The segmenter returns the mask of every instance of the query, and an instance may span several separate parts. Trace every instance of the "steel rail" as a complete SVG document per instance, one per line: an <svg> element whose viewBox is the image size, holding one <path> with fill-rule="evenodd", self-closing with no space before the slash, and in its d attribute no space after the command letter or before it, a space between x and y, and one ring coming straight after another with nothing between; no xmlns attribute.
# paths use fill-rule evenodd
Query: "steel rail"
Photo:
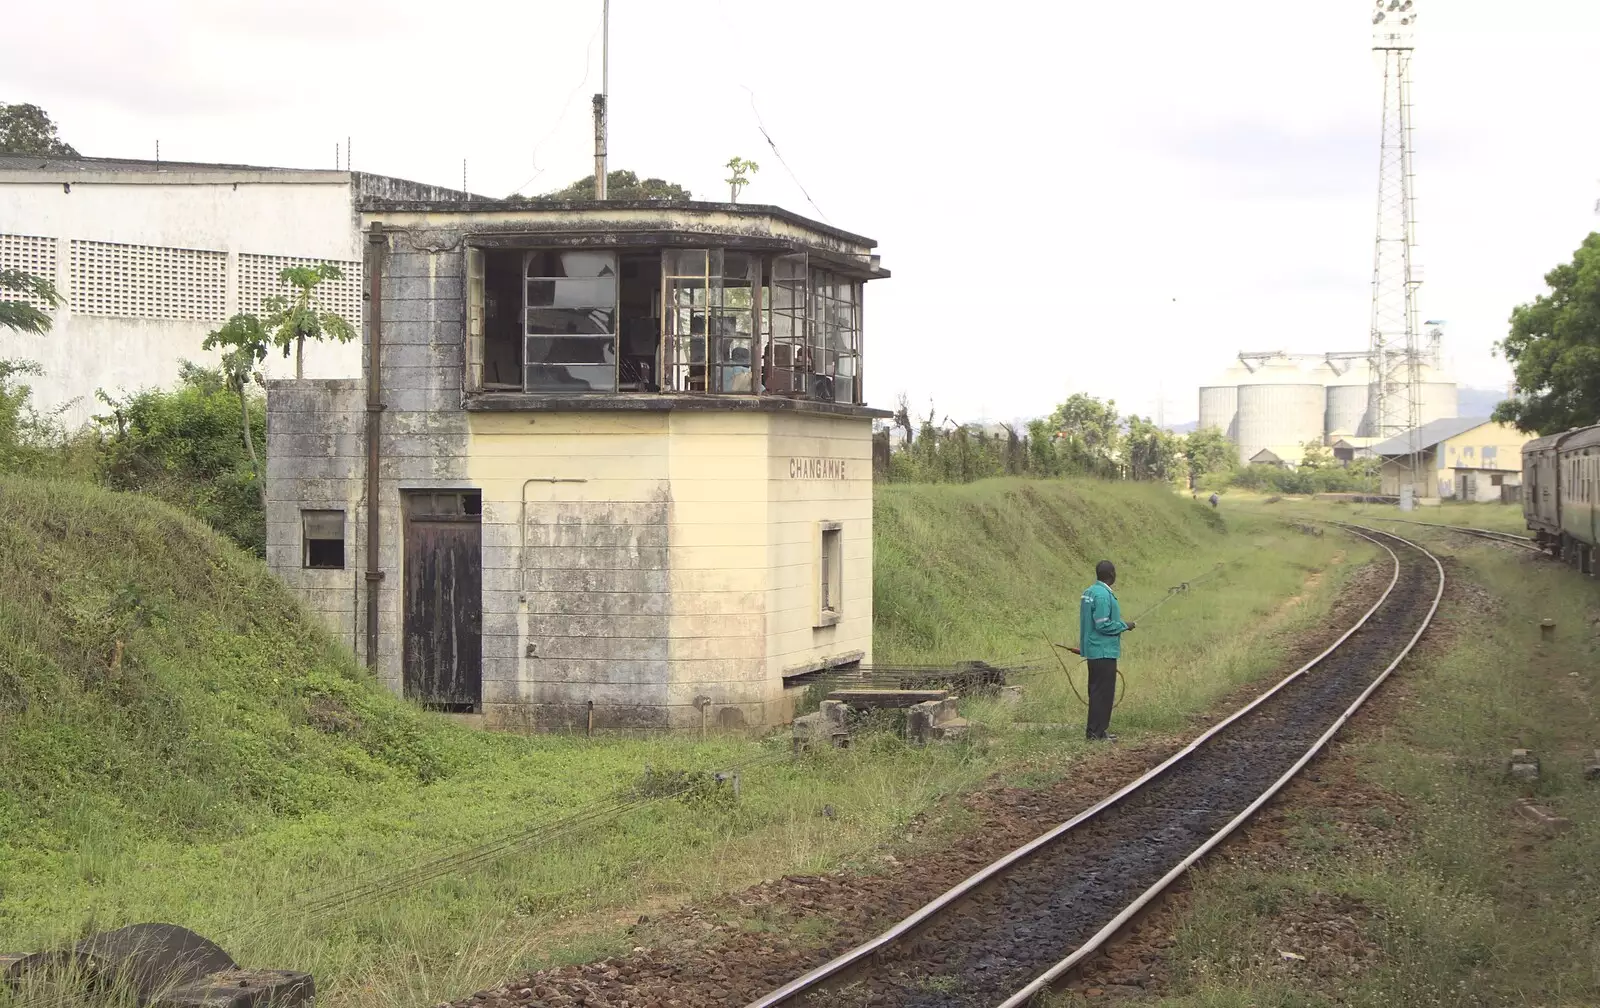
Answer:
<svg viewBox="0 0 1600 1008"><path fill-rule="evenodd" d="M1393 534L1368 527L1335 522L1349 530L1362 529L1391 537L1413 548L1433 562L1438 574L1438 586L1427 614L1403 649L1294 764L1247 807L1199 846L1170 871L1131 902L1114 918L1086 942L1033 981L1000 1004L997 1008L1018 1008L1058 980L1086 958L1096 952L1122 927L1202 857L1230 835L1282 789L1300 770L1310 762L1409 654L1431 623L1441 601L1446 576L1439 559L1420 545ZM1393 556L1398 570L1399 558L1387 545L1360 532L1353 533L1378 544Z"/></svg>
<svg viewBox="0 0 1600 1008"><path fill-rule="evenodd" d="M884 932L748 1004L745 1008L773 1008L813 989L825 981L858 964L916 930L985 883L1006 872L1077 827L1122 801L1179 763L1228 726L1241 719L1320 663L1369 621L1388 600L1398 582L1401 566L1398 555L1379 543L1394 559L1393 573L1381 596L1351 627L1343 632L1330 646L1238 710L1212 726L1180 750L1116 792L1077 815L1014 850L960 882ZM1393 535L1373 529L1367 529L1382 535ZM1376 543L1370 536L1360 536Z"/></svg>
<svg viewBox="0 0 1600 1008"><path fill-rule="evenodd" d="M1522 546L1538 552L1544 552L1531 537L1495 530L1405 519L1374 516L1364 516L1364 520L1372 520L1402 523L1453 531Z"/></svg>

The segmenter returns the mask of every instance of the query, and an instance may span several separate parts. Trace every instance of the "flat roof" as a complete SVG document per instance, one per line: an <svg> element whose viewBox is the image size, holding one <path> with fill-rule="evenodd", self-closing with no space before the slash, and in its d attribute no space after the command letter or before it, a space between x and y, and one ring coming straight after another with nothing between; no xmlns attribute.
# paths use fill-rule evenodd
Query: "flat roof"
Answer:
<svg viewBox="0 0 1600 1008"><path fill-rule="evenodd" d="M438 214L499 213L530 211L600 212L610 210L684 210L707 213L718 212L754 216L771 216L840 240L873 248L878 247L876 240L815 220L774 205L686 200L649 199L645 200L604 200L488 199L477 197L456 201L433 201L375 198L369 197L361 201L359 209L370 213L398 212Z"/></svg>
<svg viewBox="0 0 1600 1008"><path fill-rule="evenodd" d="M0 153L0 182L38 183L83 182L186 184L237 181L352 185L359 198L387 197L440 200L485 200L489 197L386 175L342 169L323 169L164 160Z"/></svg>

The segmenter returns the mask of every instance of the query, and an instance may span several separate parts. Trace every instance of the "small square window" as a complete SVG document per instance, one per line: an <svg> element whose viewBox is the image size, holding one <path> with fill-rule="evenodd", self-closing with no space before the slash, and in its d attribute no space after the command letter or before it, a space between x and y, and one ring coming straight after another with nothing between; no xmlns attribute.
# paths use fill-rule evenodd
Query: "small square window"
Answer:
<svg viewBox="0 0 1600 1008"><path fill-rule="evenodd" d="M818 613L817 626L828 626L838 623L842 614L843 577L842 522L823 522L820 527L818 577Z"/></svg>
<svg viewBox="0 0 1600 1008"><path fill-rule="evenodd" d="M345 569L345 512L341 510L302 510L303 538L303 567L315 569Z"/></svg>

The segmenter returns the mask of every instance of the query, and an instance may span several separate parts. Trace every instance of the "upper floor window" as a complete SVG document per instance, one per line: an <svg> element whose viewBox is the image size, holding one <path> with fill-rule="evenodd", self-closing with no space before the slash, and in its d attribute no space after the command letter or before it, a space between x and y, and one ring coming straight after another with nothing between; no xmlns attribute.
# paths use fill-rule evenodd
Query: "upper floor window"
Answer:
<svg viewBox="0 0 1600 1008"><path fill-rule="evenodd" d="M862 282L808 262L805 253L780 255L712 248L667 250L601 249L470 250L468 258L468 359L479 389L547 394L641 392L774 395L854 404L860 402L861 314Z"/></svg>

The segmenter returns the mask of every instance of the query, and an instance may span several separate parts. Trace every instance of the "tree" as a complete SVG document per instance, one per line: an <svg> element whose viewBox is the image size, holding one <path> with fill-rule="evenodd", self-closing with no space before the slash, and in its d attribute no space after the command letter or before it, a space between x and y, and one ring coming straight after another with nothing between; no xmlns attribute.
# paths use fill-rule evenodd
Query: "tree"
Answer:
<svg viewBox="0 0 1600 1008"><path fill-rule="evenodd" d="M1498 404L1492 419L1513 424L1520 430L1543 435L1600 422L1600 233L1591 233L1576 251L1571 263L1561 264L1544 276L1550 291L1512 310L1508 337L1495 345L1514 367L1516 395Z"/></svg>
<svg viewBox="0 0 1600 1008"><path fill-rule="evenodd" d="M26 300L10 300L0 297L0 327L35 334L44 334L52 327L52 320L46 312ZM59 307L64 301L50 281L19 270L0 270L0 292L11 291L46 303L52 307Z"/></svg>
<svg viewBox="0 0 1600 1008"><path fill-rule="evenodd" d="M264 324L271 332L271 341L287 358L292 350L295 360L296 379L303 378L303 348L306 340L319 341L331 339L341 343L348 343L356 336L352 325L336 313L317 311L313 303L315 288L325 280L343 279L344 274L336 265L323 263L310 266L285 267L279 274L280 281L294 288L293 296L273 295L264 301L269 314Z"/></svg>
<svg viewBox="0 0 1600 1008"><path fill-rule="evenodd" d="M258 456L254 447L247 389L253 381L259 383L260 379L257 369L267 355L269 344L278 342L270 338L260 319L251 314L239 313L208 335L202 346L208 350L222 350L222 372L229 387L238 398L244 443L259 492L263 513L266 507L266 490Z"/></svg>
<svg viewBox="0 0 1600 1008"><path fill-rule="evenodd" d="M639 179L635 172L624 170L618 170L607 173L607 199L614 200L692 200L692 193L682 186L657 178ZM588 175L563 188L535 198L542 201L595 200L596 193L593 175Z"/></svg>
<svg viewBox="0 0 1600 1008"><path fill-rule="evenodd" d="M749 180L745 175L759 172L759 166L756 162L735 156L726 165L732 174L725 180L730 186L731 202L737 202L738 197L744 186L749 185Z"/></svg>
<svg viewBox="0 0 1600 1008"><path fill-rule="evenodd" d="M1047 421L1056 432L1057 450L1066 471L1111 477L1116 475L1116 461L1119 444L1121 423L1113 400L1102 401L1095 397L1079 393L1071 396L1053 411Z"/></svg>
<svg viewBox="0 0 1600 1008"><path fill-rule="evenodd" d="M1170 481L1177 475L1177 461L1181 454L1181 444L1177 437L1145 418L1130 414L1127 419L1127 429L1123 444L1129 478L1137 480Z"/></svg>
<svg viewBox="0 0 1600 1008"><path fill-rule="evenodd" d="M7 104L0 101L0 153L25 154L48 156L79 157L78 152L59 138L56 126L44 110L32 104Z"/></svg>
<svg viewBox="0 0 1600 1008"><path fill-rule="evenodd" d="M1234 467L1238 452L1220 430L1214 427L1196 429L1183 439L1182 452L1187 462L1192 482L1210 474L1230 471Z"/></svg>
<svg viewBox="0 0 1600 1008"><path fill-rule="evenodd" d="M1320 439L1312 439L1303 443L1303 455L1300 464L1302 468L1313 469L1330 468L1334 466L1336 461L1331 449L1325 445Z"/></svg>

